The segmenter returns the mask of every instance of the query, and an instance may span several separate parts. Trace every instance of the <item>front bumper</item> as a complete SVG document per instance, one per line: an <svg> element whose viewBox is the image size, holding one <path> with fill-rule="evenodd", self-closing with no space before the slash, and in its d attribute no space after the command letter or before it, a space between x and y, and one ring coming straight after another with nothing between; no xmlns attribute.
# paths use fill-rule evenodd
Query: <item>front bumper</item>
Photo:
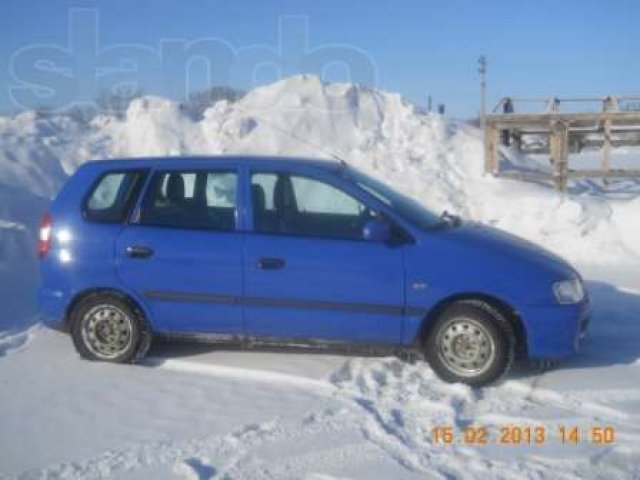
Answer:
<svg viewBox="0 0 640 480"><path fill-rule="evenodd" d="M591 315L590 299L586 297L581 303L573 305L564 305L556 304L540 306L528 306L521 309L520 314L526 329L527 341L527 351L530 359L561 359L575 354L579 349L581 341L586 337Z"/></svg>

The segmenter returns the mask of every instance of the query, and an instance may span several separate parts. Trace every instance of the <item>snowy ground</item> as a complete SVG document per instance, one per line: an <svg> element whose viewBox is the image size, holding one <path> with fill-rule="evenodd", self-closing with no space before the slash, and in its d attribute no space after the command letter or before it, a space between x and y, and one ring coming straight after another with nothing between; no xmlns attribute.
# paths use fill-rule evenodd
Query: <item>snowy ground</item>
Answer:
<svg viewBox="0 0 640 480"><path fill-rule="evenodd" d="M640 474L640 332L640 291L594 281L588 283L596 306L592 335L582 353L556 370L542 374L520 365L503 384L475 392L463 386L443 384L422 361L412 366L393 358L369 358L299 353L226 351L203 345L159 344L141 366L117 366L80 361L66 335L35 326L26 332L3 338L0 362L0 471L11 478L333 478L549 478L637 478ZM450 426L459 431L469 425L485 425L494 441L502 425L546 426L549 438L545 445L487 446L433 445L432 427ZM588 429L597 424L616 428L616 444L607 446L589 444ZM556 429L562 426L579 426L585 433L580 445L561 445Z"/></svg>
<svg viewBox="0 0 640 480"><path fill-rule="evenodd" d="M574 183L568 196L559 198L549 187L482 177L480 135L470 127L419 114L394 95L346 86L323 86L312 78L298 77L250 93L239 105L218 104L199 123L182 117L176 105L163 99L144 99L131 106L124 120L103 117L86 126L64 119L38 119L28 112L12 119L0 119L0 359L0 478L310 478L533 478L640 478L640 235L638 186L632 182L616 184L607 190L592 182ZM425 363L406 364L396 359L276 352L240 352L195 345L159 344L141 366L118 366L80 361L67 336L35 325L34 294L37 281L33 251L34 228L47 200L76 165L93 156L235 151L259 151L263 153L310 153L310 146L274 133L261 119L269 112L269 122L315 144L333 145L352 162L437 208L447 208L525 236L569 258L586 276L595 307L591 335L580 354L554 370L543 374L521 365L501 384L477 391L439 381ZM451 425L459 438L464 428L473 425L489 429L488 446L434 445L431 429ZM501 426L546 426L547 438L545 445L496 445ZM595 445L590 441L589 428L610 425L617 432L614 445ZM560 426L581 428L582 437L577 445L562 445L558 433Z"/></svg>

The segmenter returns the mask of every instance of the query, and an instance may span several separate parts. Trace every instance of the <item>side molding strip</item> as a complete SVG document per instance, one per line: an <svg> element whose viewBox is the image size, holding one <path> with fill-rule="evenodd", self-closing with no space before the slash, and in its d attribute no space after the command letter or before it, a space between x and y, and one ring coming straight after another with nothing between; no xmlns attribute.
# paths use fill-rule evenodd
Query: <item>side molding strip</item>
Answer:
<svg viewBox="0 0 640 480"><path fill-rule="evenodd" d="M223 295L162 291L144 291L145 298L168 301L199 302L226 305L238 305L305 309L326 310L333 310L362 313L377 314L417 316L425 313L424 309L417 307L404 307L391 305L307 300L266 297L240 297Z"/></svg>

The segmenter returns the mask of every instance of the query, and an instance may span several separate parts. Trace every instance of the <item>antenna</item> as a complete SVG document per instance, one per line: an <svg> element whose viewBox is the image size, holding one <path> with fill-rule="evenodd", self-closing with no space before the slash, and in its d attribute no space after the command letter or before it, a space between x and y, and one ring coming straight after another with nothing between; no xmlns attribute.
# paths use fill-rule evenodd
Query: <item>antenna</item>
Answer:
<svg viewBox="0 0 640 480"><path fill-rule="evenodd" d="M308 147L323 153L338 161L344 166L348 166L347 160L332 150L327 149L317 145L297 135L278 126L262 116L256 115L252 112L244 108L236 103L235 106L246 113L251 115L259 120L274 130L284 135L294 139Z"/></svg>

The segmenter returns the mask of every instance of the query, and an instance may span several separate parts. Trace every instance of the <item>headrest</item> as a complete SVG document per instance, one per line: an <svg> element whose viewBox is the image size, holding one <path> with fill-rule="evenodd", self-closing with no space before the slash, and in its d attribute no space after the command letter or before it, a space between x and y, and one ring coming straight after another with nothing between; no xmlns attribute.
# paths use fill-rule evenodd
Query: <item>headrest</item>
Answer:
<svg viewBox="0 0 640 480"><path fill-rule="evenodd" d="M262 186L257 184L252 184L251 189L252 203L254 212L261 212L265 211L266 207L266 197L265 192Z"/></svg>
<svg viewBox="0 0 640 480"><path fill-rule="evenodd" d="M274 208L281 214L293 212L297 211L297 205L295 199L292 185L290 179L280 176L279 175L274 187Z"/></svg>
<svg viewBox="0 0 640 480"><path fill-rule="evenodd" d="M179 173L171 173L168 178L166 192L166 198L173 202L180 202L184 200L185 196L185 187L184 180Z"/></svg>

